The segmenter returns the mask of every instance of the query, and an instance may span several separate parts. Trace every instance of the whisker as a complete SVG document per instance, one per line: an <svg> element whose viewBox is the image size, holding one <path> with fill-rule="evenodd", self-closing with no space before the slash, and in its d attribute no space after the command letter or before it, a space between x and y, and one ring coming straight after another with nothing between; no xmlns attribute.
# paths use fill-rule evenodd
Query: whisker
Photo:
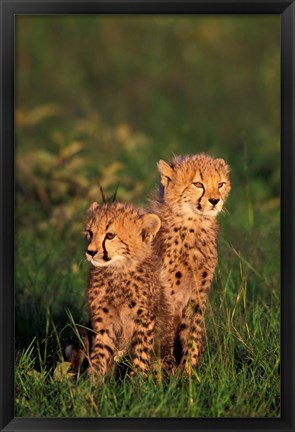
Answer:
<svg viewBox="0 0 295 432"><path fill-rule="evenodd" d="M221 211L223 213L227 215L230 215L230 213L226 207L223 207Z"/></svg>
<svg viewBox="0 0 295 432"><path fill-rule="evenodd" d="M87 262L87 259L85 258L81 258L79 262L78 267L79 269L82 265L82 263Z"/></svg>

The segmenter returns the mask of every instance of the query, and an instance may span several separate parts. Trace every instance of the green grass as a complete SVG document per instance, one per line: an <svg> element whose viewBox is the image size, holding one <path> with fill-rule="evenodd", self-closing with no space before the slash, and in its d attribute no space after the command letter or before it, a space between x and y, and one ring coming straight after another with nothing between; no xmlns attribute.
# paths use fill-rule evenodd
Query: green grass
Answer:
<svg viewBox="0 0 295 432"><path fill-rule="evenodd" d="M61 245L53 233L50 237L51 253L46 253L48 246L29 263L24 263L18 270L18 287L22 283L24 291L17 294L17 322L21 328L16 331L20 335L16 374L16 415L21 416L47 416L60 417L89 416L150 417L154 416L199 417L264 416L268 417L279 416L280 410L279 398L280 390L279 367L280 363L279 336L279 288L271 284L255 264L250 263L225 242L221 241L219 265L216 272L206 316L207 334L207 349L200 366L190 378L182 376L172 377L165 384L160 384L153 379L126 379L116 383L114 379L93 386L86 374L74 377L70 375L58 376L54 372L58 364L64 361L63 349L74 332L66 309L70 309L76 323L85 324L87 319L85 303L85 272L87 265L83 261L78 268L73 264L79 262L73 250L69 249L70 242ZM21 256L34 244L32 239L31 245L22 240L17 254Z"/></svg>
<svg viewBox="0 0 295 432"><path fill-rule="evenodd" d="M277 17L131 17L20 17L16 19L17 96L16 101L16 294L16 415L61 417L91 416L146 417L276 417L280 415L280 130L280 25ZM232 189L224 214L220 215L219 261L211 291L206 317L207 349L200 365L192 377L177 376L162 385L151 380L127 379L117 383L112 379L94 387L86 376L60 376L58 365L63 362L64 349L74 334L71 316L76 324L87 325L86 272L82 231L86 210L93 201L101 200L97 181L110 198L118 186L117 200L145 205L158 180L156 162L160 159L169 160L173 154L205 152L226 159L231 168Z"/></svg>

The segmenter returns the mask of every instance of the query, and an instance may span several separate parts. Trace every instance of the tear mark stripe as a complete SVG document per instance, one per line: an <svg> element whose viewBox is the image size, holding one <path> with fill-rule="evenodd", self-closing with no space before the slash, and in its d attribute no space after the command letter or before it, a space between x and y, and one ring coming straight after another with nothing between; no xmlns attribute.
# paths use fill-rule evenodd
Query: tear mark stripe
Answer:
<svg viewBox="0 0 295 432"><path fill-rule="evenodd" d="M198 206L200 206L200 203L205 193L205 187L203 187L203 191L202 194L198 200Z"/></svg>
<svg viewBox="0 0 295 432"><path fill-rule="evenodd" d="M102 244L103 250L103 260L106 261L110 261L110 257L109 259L108 255L105 245L106 239L105 237Z"/></svg>

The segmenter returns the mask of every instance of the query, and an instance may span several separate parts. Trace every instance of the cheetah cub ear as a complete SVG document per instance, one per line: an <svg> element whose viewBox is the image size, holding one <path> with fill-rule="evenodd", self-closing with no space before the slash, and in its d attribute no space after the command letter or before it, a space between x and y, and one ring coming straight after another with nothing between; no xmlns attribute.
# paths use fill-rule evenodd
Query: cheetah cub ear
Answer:
<svg viewBox="0 0 295 432"><path fill-rule="evenodd" d="M159 230L161 225L161 223L160 219L157 215L153 214L145 214L141 219L141 232L142 240L147 242L151 242Z"/></svg>
<svg viewBox="0 0 295 432"><path fill-rule="evenodd" d="M98 210L100 207L100 206L97 202L93 202L90 207L89 210L90 212L94 212Z"/></svg>
<svg viewBox="0 0 295 432"><path fill-rule="evenodd" d="M225 161L224 159L218 158L216 159L215 160L215 164L218 170L219 169L224 169L226 172L227 174L229 171L229 167Z"/></svg>
<svg viewBox="0 0 295 432"><path fill-rule="evenodd" d="M158 170L160 174L161 178L161 182L164 187L167 187L173 175L173 168L163 160L159 160L157 164Z"/></svg>

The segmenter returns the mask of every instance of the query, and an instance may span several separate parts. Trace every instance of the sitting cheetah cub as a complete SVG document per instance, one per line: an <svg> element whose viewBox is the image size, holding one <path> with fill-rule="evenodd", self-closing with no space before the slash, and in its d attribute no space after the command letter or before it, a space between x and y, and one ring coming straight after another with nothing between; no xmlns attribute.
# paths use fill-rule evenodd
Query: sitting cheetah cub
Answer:
<svg viewBox="0 0 295 432"><path fill-rule="evenodd" d="M163 307L160 297L159 273L160 269L158 260L153 251L153 240L161 225L159 217L154 214L149 214L132 206L118 203L101 205L93 203L89 210L89 215L85 230L86 239L88 243L86 254L87 259L92 265L88 279L88 303L90 314L91 324L94 334L91 346L89 371L95 375L104 375L110 370L114 363L114 357L118 356L120 352L129 352L133 362L134 371L140 371L144 376L150 365L152 354L155 348L156 322L160 303Z"/></svg>
<svg viewBox="0 0 295 432"><path fill-rule="evenodd" d="M169 164L161 160L157 163L161 178L162 190L160 199L152 204L154 212L159 215L161 222L161 228L156 239L156 246L162 261L162 274L169 284L168 290L165 294L172 306L173 330L171 346L174 346L174 354L177 361L187 373L191 374L191 368L196 366L204 349L204 313L208 294L217 260L217 243L218 225L215 217L221 210L230 190L229 168L223 159L215 159L205 154L174 157Z"/></svg>

